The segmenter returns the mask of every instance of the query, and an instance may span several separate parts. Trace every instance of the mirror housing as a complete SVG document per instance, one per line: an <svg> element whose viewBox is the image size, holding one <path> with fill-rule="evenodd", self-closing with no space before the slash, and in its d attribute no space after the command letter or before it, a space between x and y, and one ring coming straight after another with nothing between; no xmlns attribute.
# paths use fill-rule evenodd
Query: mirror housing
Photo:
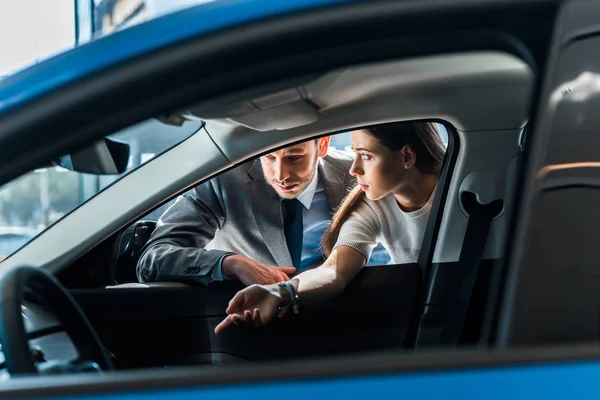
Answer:
<svg viewBox="0 0 600 400"><path fill-rule="evenodd" d="M53 165L77 172L86 173L97 175L113 175L120 174L126 171L129 160L130 148L127 143L106 137L85 148L58 158L52 162Z"/></svg>

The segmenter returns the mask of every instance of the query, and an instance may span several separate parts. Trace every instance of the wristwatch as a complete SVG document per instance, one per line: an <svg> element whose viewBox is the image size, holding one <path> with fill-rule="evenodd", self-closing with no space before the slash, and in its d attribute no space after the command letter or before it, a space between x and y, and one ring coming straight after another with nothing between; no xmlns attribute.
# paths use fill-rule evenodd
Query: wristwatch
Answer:
<svg viewBox="0 0 600 400"><path fill-rule="evenodd" d="M293 284L289 281L284 281L286 282L279 282L278 285L279 286L285 290L288 294L289 295L289 299L288 303L284 306L280 306L279 309L281 311L287 309L292 306L297 305L298 301L298 295L296 289Z"/></svg>

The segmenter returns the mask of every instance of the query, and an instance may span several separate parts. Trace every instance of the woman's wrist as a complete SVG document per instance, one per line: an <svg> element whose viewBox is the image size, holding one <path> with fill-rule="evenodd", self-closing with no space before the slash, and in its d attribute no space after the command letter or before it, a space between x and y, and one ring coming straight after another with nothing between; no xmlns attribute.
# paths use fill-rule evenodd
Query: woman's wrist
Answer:
<svg viewBox="0 0 600 400"><path fill-rule="evenodd" d="M290 304L291 300L292 300L290 294L283 286L279 285L277 285L278 287L280 299L280 306L285 306L289 304Z"/></svg>
<svg viewBox="0 0 600 400"><path fill-rule="evenodd" d="M276 285L279 287L279 293L282 300L281 306L290 307L288 306L297 305L298 301L297 287L297 283L292 280L280 282Z"/></svg>
<svg viewBox="0 0 600 400"><path fill-rule="evenodd" d="M269 290L273 296L277 299L277 304L279 307L284 306L290 303L291 299L289 292L283 287L277 283L275 284L269 285Z"/></svg>

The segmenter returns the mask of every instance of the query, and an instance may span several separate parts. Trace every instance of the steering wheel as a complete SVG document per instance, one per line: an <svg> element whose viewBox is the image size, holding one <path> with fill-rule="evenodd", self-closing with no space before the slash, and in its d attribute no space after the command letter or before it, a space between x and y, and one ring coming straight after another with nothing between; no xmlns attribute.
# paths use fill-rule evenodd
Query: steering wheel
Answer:
<svg viewBox="0 0 600 400"><path fill-rule="evenodd" d="M112 370L113 366L95 331L75 300L53 275L40 268L28 267L19 267L8 272L0 282L0 341L5 358L5 366L11 376L22 374L44 374ZM72 341L80 356L75 360L65 360L46 362L36 367L28 342L28 338L22 314L22 303L26 289L33 292L54 314Z"/></svg>

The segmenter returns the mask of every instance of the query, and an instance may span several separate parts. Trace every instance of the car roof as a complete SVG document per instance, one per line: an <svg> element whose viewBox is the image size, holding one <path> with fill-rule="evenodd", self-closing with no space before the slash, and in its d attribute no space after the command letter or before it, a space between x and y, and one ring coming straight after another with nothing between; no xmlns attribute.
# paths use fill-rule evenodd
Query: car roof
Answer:
<svg viewBox="0 0 600 400"><path fill-rule="evenodd" d="M364 0L289 0L276 2L271 0L218 0L204 3L148 21L67 51L4 79L0 80L0 116L12 109L17 108L48 92L84 78L98 72L140 56L198 36L271 17L342 3L366 1Z"/></svg>

